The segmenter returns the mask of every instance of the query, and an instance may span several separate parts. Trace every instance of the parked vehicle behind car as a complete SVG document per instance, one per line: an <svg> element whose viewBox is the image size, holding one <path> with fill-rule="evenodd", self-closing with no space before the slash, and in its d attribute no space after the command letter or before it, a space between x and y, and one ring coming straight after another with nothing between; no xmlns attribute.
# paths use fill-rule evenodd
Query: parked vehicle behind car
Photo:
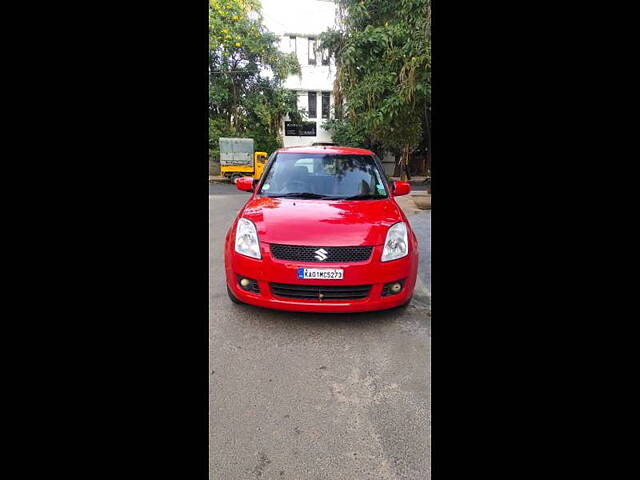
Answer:
<svg viewBox="0 0 640 480"><path fill-rule="evenodd" d="M250 176L256 179L260 178L263 172L268 156L267 152L254 151L254 140L250 138L226 138L222 137L219 139L221 174L225 177L230 179L232 183L236 183L238 179L246 176Z"/></svg>
<svg viewBox="0 0 640 480"><path fill-rule="evenodd" d="M405 215L393 197L410 193L410 185L405 182L388 182L378 158L369 150L344 147L284 147L271 156L261 179L241 178L235 183L238 189L250 192L251 196L240 212L227 234L225 244L225 270L229 297L233 302L283 310L317 312L351 312L381 310L406 305L410 302L416 281L418 262L417 239Z"/></svg>

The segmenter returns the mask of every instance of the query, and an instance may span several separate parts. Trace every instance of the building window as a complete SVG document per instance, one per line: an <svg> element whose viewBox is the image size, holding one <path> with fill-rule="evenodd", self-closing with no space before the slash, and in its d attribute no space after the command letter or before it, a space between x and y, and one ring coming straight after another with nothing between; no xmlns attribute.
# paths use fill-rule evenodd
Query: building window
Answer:
<svg viewBox="0 0 640 480"><path fill-rule="evenodd" d="M290 52L294 53L294 54L298 53L296 51L296 37L294 36L290 36L289 39L289 44Z"/></svg>
<svg viewBox="0 0 640 480"><path fill-rule="evenodd" d="M316 39L313 37L309 37L308 40L308 64L311 65L316 65Z"/></svg>
<svg viewBox="0 0 640 480"><path fill-rule="evenodd" d="M322 118L327 119L329 118L330 106L330 92L322 92Z"/></svg>
<svg viewBox="0 0 640 480"><path fill-rule="evenodd" d="M317 114L317 96L316 92L308 92L308 118L316 118Z"/></svg>
<svg viewBox="0 0 640 480"><path fill-rule="evenodd" d="M328 49L324 48L326 49L322 49L322 53L321 62L322 65L329 65L329 54Z"/></svg>

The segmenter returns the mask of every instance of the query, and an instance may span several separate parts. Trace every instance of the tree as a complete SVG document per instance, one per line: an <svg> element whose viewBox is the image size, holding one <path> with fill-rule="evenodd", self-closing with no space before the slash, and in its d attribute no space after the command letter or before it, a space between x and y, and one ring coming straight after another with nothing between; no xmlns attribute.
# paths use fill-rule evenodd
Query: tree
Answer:
<svg viewBox="0 0 640 480"><path fill-rule="evenodd" d="M409 154L425 139L430 140L429 132L423 132L423 128L428 126L426 113L431 103L430 0L337 0L338 27L321 34L321 47L329 49L336 61L336 81L334 86L335 118L326 123L337 143L377 148L377 152L390 151L400 157L402 176L406 179Z"/></svg>
<svg viewBox="0 0 640 480"><path fill-rule="evenodd" d="M270 152L283 144L278 135L282 115L289 114L298 119L295 94L283 88L284 81L290 73L300 73L300 67L294 55L281 53L277 48L278 38L275 34L267 32L262 24L259 0L209 0L209 156L216 159L219 155L218 139L222 136L237 136L254 138L256 149Z"/></svg>

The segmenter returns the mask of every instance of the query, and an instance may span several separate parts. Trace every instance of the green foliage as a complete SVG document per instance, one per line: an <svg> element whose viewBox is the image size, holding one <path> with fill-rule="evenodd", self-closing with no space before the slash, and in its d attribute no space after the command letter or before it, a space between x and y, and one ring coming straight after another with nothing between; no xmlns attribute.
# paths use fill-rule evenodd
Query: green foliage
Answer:
<svg viewBox="0 0 640 480"><path fill-rule="evenodd" d="M335 112L336 119L324 124L332 130L334 141L351 145L377 145L384 150L408 152L417 147L422 138L425 111L431 104L430 0L337 0L339 19L339 29L326 31L321 36L321 46L328 49L336 59Z"/></svg>
<svg viewBox="0 0 640 480"><path fill-rule="evenodd" d="M209 0L209 153L211 158L219 158L218 141L219 136L254 137L256 150L271 152L282 144L277 134L282 116L288 113L295 117L297 112L295 94L283 88L283 84L289 74L300 73L300 67L294 55L281 53L277 48L278 38L264 28L260 14L260 4L258 0Z"/></svg>
<svg viewBox="0 0 640 480"><path fill-rule="evenodd" d="M366 134L361 124L354 122L350 122L343 118L336 117L326 121L323 125L324 128L332 132L332 139L334 143L345 146L364 147L367 140Z"/></svg>

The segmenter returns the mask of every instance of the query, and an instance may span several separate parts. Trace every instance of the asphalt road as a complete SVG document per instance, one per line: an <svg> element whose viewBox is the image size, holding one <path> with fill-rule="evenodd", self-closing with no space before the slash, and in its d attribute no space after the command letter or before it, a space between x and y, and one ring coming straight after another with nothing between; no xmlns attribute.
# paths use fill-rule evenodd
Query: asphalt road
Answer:
<svg viewBox="0 0 640 480"><path fill-rule="evenodd" d="M209 368L210 374L209 425L210 479L332 479L430 479L431 367L431 323L428 299L422 296L405 310L346 315L308 314L273 311L231 303L226 295L222 252L225 233L249 195L228 184L212 184L209 191L210 259L209 303ZM421 234L430 232L430 212L423 211L410 217L422 244L431 242ZM430 277L421 258L421 277L430 289Z"/></svg>
<svg viewBox="0 0 640 480"><path fill-rule="evenodd" d="M411 185L412 190L417 191L426 191L427 189L427 185L423 183L415 183Z"/></svg>

